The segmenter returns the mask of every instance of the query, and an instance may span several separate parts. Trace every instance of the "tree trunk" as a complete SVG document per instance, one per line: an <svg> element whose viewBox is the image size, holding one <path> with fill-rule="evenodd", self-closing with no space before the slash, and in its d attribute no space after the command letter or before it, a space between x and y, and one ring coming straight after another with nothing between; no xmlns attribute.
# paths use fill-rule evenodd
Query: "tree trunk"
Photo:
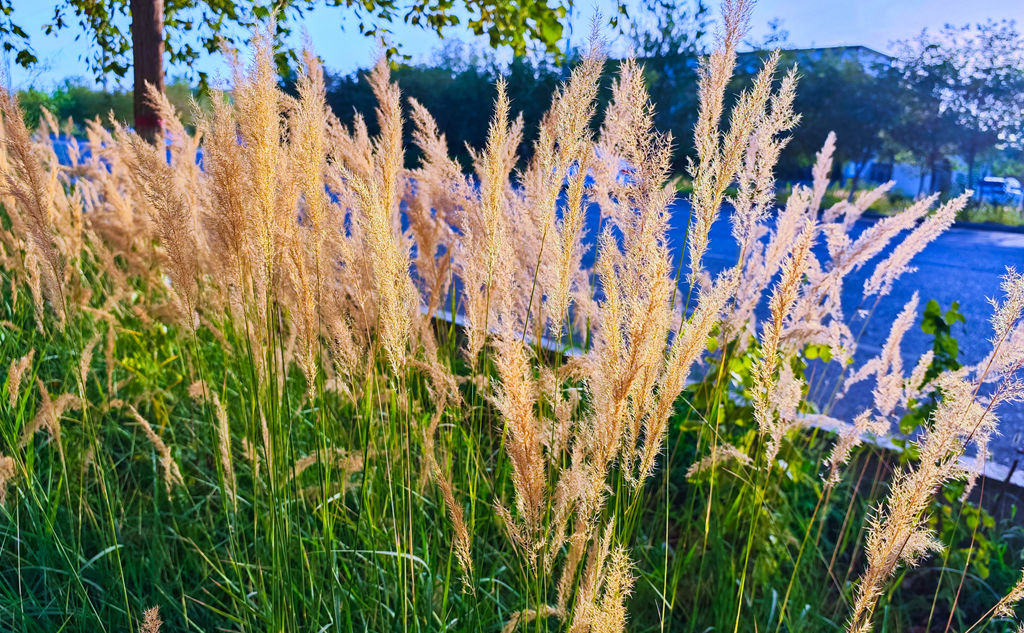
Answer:
<svg viewBox="0 0 1024 633"><path fill-rule="evenodd" d="M971 189L973 186L975 163L976 157L976 153L972 148L968 150L968 156L967 160L968 166L966 189Z"/></svg>
<svg viewBox="0 0 1024 633"><path fill-rule="evenodd" d="M163 54L164 50L163 34L164 0L130 0L131 24L134 76L133 105L135 130L144 138L152 142L159 138L163 124L156 110L149 102L147 84L152 84L159 92L164 92Z"/></svg>

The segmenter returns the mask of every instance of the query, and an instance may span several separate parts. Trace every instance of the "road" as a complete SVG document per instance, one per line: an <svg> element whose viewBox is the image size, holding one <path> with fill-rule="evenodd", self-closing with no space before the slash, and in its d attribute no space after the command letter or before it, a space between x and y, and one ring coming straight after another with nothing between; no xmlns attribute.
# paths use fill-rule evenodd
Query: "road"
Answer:
<svg viewBox="0 0 1024 633"><path fill-rule="evenodd" d="M945 311L956 300L967 323L954 325L953 334L959 341L961 363L977 364L991 348L989 341L992 331L989 321L992 310L987 298L1000 296L1000 278L1008 265L1024 270L1024 234L953 227L928 246L913 261L916 271L906 274L895 283L893 292L881 302L866 325L855 356L855 366L876 355L884 343L893 320L916 290L920 297L918 321L904 339L902 349L905 371L909 372L920 356L931 347L931 337L920 330L920 317L927 302L934 298ZM999 436L992 441L991 451L996 461L1007 466L1019 457L1024 461L1024 405L1005 406L1000 412ZM731 234L728 220L723 216L713 225L709 250L705 260L709 270L718 271L734 264L739 252ZM874 261L848 277L844 285L843 304L848 319L859 308L864 282L874 268ZM870 386L835 403L830 412L837 417L848 420L868 404ZM673 250L682 246L688 208L683 201L673 206L669 240ZM822 406L828 401L830 389L823 388L815 399ZM860 221L854 230L857 234L873 222L872 218ZM822 259L824 249L819 245L818 254Z"/></svg>

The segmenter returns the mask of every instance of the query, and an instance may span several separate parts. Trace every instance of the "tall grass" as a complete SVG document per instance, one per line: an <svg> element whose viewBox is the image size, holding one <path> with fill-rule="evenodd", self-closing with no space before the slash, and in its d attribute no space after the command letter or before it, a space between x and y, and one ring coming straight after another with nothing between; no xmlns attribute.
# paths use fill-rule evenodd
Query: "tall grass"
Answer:
<svg viewBox="0 0 1024 633"><path fill-rule="evenodd" d="M969 503L961 457L976 450L982 467L998 407L1022 399L1024 279L1011 269L995 307L991 354L980 366L939 373L930 354L905 374L899 345L917 317L917 297L905 307L879 357L854 369L852 360L864 324L920 251L952 223L967 197L941 204L929 197L857 234L854 224L888 186L822 210L836 139L825 139L810 187L798 187L775 216L773 167L799 117L791 110L799 74L779 72L776 54L728 110L726 92L752 5L726 1L718 49L703 63L685 266L672 258L668 236L676 188L669 175L672 139L655 131L641 65L630 59L619 64L609 104L598 121L597 86L606 62L598 40L554 96L525 166L515 164L524 128L500 85L486 145L473 152L473 174L464 175L426 109L409 103L420 164L406 168L401 94L381 61L369 75L377 100L378 136L358 117L347 127L326 109L320 62L308 52L295 98L278 89L268 33L255 33L250 64L233 59L233 88L194 113L193 134L162 95L151 95L168 127L164 142L153 147L118 123L87 123L88 154L71 143L72 165L59 165L51 140L52 116L32 138L11 95L0 93L3 113L0 345L9 368L0 409L0 623L9 630L379 631L865 630L948 621L947 628L1001 627L1021 591L1004 571L1021 558L984 540L994 518ZM863 442L868 434L885 435L905 412L933 409L912 448L899 456ZM714 277L704 265L712 225L727 208L740 257ZM827 417L832 403L856 383L874 379L870 406L849 423ZM870 270L857 311L845 315L842 287L862 268ZM942 547L942 564L914 576L908 568ZM600 216L600 229L588 236L590 213ZM838 431L832 435L807 424L814 419Z"/></svg>

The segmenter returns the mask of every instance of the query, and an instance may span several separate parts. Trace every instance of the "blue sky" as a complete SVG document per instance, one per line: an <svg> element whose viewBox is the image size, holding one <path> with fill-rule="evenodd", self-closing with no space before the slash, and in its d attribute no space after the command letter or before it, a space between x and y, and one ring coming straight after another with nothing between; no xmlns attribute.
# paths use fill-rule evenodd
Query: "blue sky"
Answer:
<svg viewBox="0 0 1024 633"><path fill-rule="evenodd" d="M817 0L761 0L754 10L752 38L764 35L770 20L779 18L793 45L801 47L861 44L883 51L891 50L892 41L913 37L923 28L936 29L946 23L961 24L983 21L988 18L1013 19L1024 27L1024 0ZM28 31L41 64L27 72L0 55L0 80L17 88L33 86L46 89L71 76L89 76L83 59L89 50L85 35L71 27L56 36L43 34L42 26L51 18L54 4L43 0L13 0L15 20ZM376 54L376 43L358 34L355 21L345 8L318 8L303 21L317 50L330 70L348 72L371 64ZM394 25L394 41L416 61L427 59L444 43L433 34L407 25ZM596 10L608 15L613 5L613 0L579 0L573 18L575 37L581 39L588 31L588 23ZM465 29L455 29L448 35L484 48L487 42L472 37ZM223 65L215 58L201 60L199 66L215 75L223 75ZM625 42L612 42L612 51L625 52ZM170 67L169 75L181 75L185 68Z"/></svg>

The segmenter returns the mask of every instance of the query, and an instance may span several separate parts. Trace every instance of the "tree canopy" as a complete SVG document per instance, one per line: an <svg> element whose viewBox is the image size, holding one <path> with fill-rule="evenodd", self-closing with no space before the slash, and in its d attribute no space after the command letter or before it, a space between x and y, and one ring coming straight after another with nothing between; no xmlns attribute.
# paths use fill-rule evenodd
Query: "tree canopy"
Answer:
<svg viewBox="0 0 1024 633"><path fill-rule="evenodd" d="M278 43L285 41L301 18L323 1L330 7L346 9L356 18L359 31L369 36L386 36L392 23L400 21L444 34L452 27L463 23L474 34L487 36L492 47L508 46L519 55L533 44L548 52L557 52L569 0L543 0L536 2L517 2L512 0L413 0L407 3L396 0L279 0L275 2L233 2L229 0L165 0L163 8L164 46L171 62L189 67L204 54L216 51L222 42L234 45L260 23L273 19ZM47 34L76 25L93 42L87 58L90 69L99 77L109 74L124 76L132 65L132 40L130 30L131 0L55 0L52 17L43 29ZM27 67L38 61L29 34L18 24L12 0L0 0L0 39L4 50L13 54L16 64ZM296 57L295 50L284 48L278 51L278 63L283 67Z"/></svg>
<svg viewBox="0 0 1024 633"><path fill-rule="evenodd" d="M915 38L902 42L894 69L904 87L905 104L918 113L896 131L905 144L924 146L923 155L929 160L939 153L943 144L960 155L968 165L969 179L973 180L974 165L978 157L999 146L1018 147L1024 139L1024 38L1012 21L989 21L983 23L958 27L950 25L935 33L924 31Z"/></svg>

